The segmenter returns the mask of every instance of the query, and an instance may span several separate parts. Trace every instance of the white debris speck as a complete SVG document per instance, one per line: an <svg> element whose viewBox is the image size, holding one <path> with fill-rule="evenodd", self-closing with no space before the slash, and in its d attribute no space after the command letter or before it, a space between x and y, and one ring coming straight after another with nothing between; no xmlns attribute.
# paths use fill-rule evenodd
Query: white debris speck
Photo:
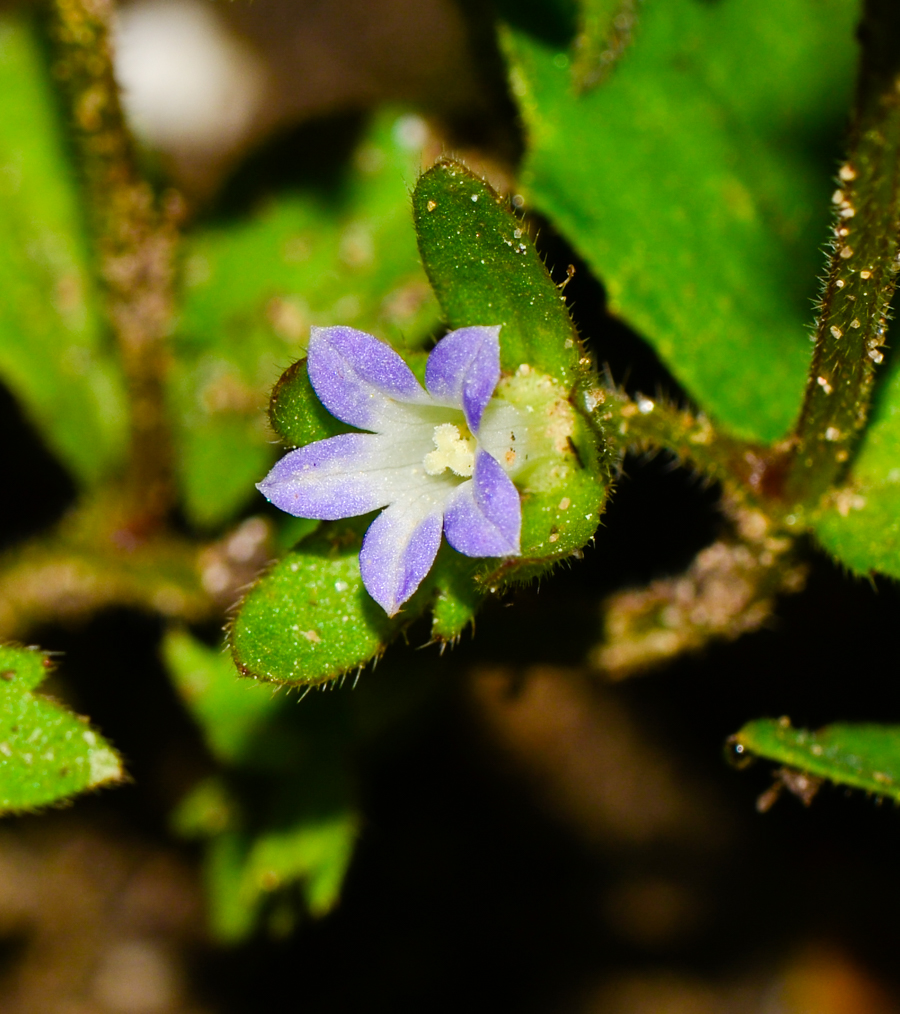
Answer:
<svg viewBox="0 0 900 1014"><path fill-rule="evenodd" d="M641 414L648 414L654 410L655 406L654 400L641 396L637 399L637 405L638 409Z"/></svg>
<svg viewBox="0 0 900 1014"><path fill-rule="evenodd" d="M221 150L236 146L251 129L264 95L266 67L253 50L231 32L214 5L194 0L139 0L118 10L115 71L122 89L123 103L136 133L151 145L182 150Z"/></svg>
<svg viewBox="0 0 900 1014"><path fill-rule="evenodd" d="M414 115L406 115L397 119L393 125L392 134L394 142L399 147L406 150L418 150L424 146L428 138L428 128L426 123L421 117Z"/></svg>

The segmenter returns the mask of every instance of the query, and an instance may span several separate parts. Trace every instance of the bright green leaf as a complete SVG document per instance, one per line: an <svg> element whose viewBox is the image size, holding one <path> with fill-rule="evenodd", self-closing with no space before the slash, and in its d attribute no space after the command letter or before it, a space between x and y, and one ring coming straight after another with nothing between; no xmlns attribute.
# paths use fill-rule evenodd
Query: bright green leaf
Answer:
<svg viewBox="0 0 900 1014"><path fill-rule="evenodd" d="M816 533L823 545L843 564L858 574L865 575L875 571L900 579L900 364L895 361L877 396L873 413L853 465L847 488L838 492L828 507L814 522Z"/></svg>
<svg viewBox="0 0 900 1014"><path fill-rule="evenodd" d="M123 459L127 429L123 383L105 343L88 269L88 256L74 178L66 159L64 143L47 66L28 20L8 13L0 16L0 247L0 379L12 390L53 450L82 482L95 482Z"/></svg>
<svg viewBox="0 0 900 1014"><path fill-rule="evenodd" d="M793 728L787 720L762 719L748 723L730 741L731 748L741 757L757 755L836 783L884 796L900 801L900 726L840 723L815 731Z"/></svg>
<svg viewBox="0 0 900 1014"><path fill-rule="evenodd" d="M170 388L182 456L181 479L188 517L200 526L222 523L256 495L253 486L264 475L276 452L264 416L269 393L286 365L304 354L310 325L349 324L402 345L422 344L437 324L437 307L419 263L409 212L409 191L418 170L424 125L415 118L388 111L376 117L333 193L307 189L277 195L250 220L223 223L188 238L185 277L185 303L174 343L179 356Z"/></svg>
<svg viewBox="0 0 900 1014"><path fill-rule="evenodd" d="M576 90L582 92L598 86L606 80L631 42L638 16L638 7L642 0L581 0L578 32L575 42L575 54L572 67L572 81Z"/></svg>
<svg viewBox="0 0 900 1014"><path fill-rule="evenodd" d="M50 667L49 658L37 650L0 646L0 813L29 811L68 798L86 790L122 781L124 774L120 759L113 749L81 719L58 704L33 692L46 677Z"/></svg>
<svg viewBox="0 0 900 1014"><path fill-rule="evenodd" d="M645 336L701 407L738 435L769 442L783 435L799 409L809 357L807 334L822 261L819 249L826 236L833 152L848 108L855 51L852 32L859 9L845 0L767 0L760 4L676 0L643 5L637 38L605 85L578 99L570 83L567 55L515 28L505 33L513 89L526 122L529 150L523 171L524 193L572 242L606 285L611 309Z"/></svg>
<svg viewBox="0 0 900 1014"><path fill-rule="evenodd" d="M348 426L329 413L317 396L309 380L306 359L301 359L289 367L279 379L272 392L269 408L269 417L273 430L289 445L298 447L339 434L353 431L353 427Z"/></svg>

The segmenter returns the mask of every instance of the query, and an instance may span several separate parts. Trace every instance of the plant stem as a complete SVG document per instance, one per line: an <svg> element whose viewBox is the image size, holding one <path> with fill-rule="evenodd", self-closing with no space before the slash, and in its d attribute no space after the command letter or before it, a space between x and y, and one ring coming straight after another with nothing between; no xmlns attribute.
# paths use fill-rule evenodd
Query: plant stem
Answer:
<svg viewBox="0 0 900 1014"><path fill-rule="evenodd" d="M173 300L176 200L160 210L151 187L138 172L132 140L124 120L113 69L110 41L111 0L50 0L50 35L55 48L54 72L66 96L77 155L83 180L108 319L118 348L129 391L131 415L131 450L126 482L130 529L136 534L153 530L162 523L174 499L171 439L165 410L164 383L167 362L166 339L172 317Z"/></svg>
<svg viewBox="0 0 900 1014"><path fill-rule="evenodd" d="M591 387L578 392L579 405L602 443L622 451L669 450L684 464L721 483L729 499L736 503L750 500L766 504L777 454L767 448L727 436L715 430L708 418L680 409L669 403L639 395L633 400L623 392L607 387Z"/></svg>
<svg viewBox="0 0 900 1014"><path fill-rule="evenodd" d="M900 227L900 7L895 0L867 0L860 30L862 57L848 157L838 172L838 187L833 196L836 214L830 264L816 328L816 343L802 410L796 426L784 492L786 501L813 509L840 478L867 417L876 363L881 363L889 305L897 280Z"/></svg>

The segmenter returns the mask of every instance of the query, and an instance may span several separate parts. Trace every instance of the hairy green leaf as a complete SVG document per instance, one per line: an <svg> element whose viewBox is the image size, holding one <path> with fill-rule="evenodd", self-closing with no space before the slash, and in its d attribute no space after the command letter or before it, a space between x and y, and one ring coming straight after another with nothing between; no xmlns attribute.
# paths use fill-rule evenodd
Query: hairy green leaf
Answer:
<svg viewBox="0 0 900 1014"><path fill-rule="evenodd" d="M513 87L526 123L529 149L523 171L524 193L572 242L606 285L610 309L646 336L701 407L738 435L769 442L783 435L799 410L809 356L806 334L821 264L819 247L826 235L831 147L838 143L849 98L854 58L853 33L857 5L837 0L767 0L761 5L674 0L644 6L637 38L605 85L579 99L569 83L568 54L515 28L504 33Z"/></svg>
<svg viewBox="0 0 900 1014"><path fill-rule="evenodd" d="M561 292L550 278L528 235L524 223L511 214L491 187L459 163L443 159L419 178L413 196L413 209L422 259L448 325L453 328L476 324L501 326L501 366L510 373L525 363L548 374L569 388L585 373L578 337L570 318Z"/></svg>
<svg viewBox="0 0 900 1014"><path fill-rule="evenodd" d="M268 394L286 365L304 354L310 325L347 324L388 338L400 346L421 343L437 324L437 308L419 263L409 216L409 188L417 174L424 126L418 119L389 111L376 116L340 182L328 193L311 188L278 194L250 220L223 223L189 236L185 275L185 304L174 342L180 359L175 368L171 391L182 458L180 478L189 519L200 525L219 525L255 496L252 485L264 475L275 453L264 415Z"/></svg>
<svg viewBox="0 0 900 1014"><path fill-rule="evenodd" d="M106 345L88 268L88 256L74 178L67 162L48 71L28 20L8 13L0 15L0 91L3 112L0 118L0 380L10 388L53 450L81 482L93 483L121 462L126 446L127 422L122 378Z"/></svg>
<svg viewBox="0 0 900 1014"><path fill-rule="evenodd" d="M793 728L787 719L762 719L748 723L730 739L731 749L740 757L756 755L833 782L891 798L900 802L900 726L842 723L831 725L817 731Z"/></svg>
<svg viewBox="0 0 900 1014"><path fill-rule="evenodd" d="M603 509L615 448L598 448L583 421L568 400L576 384L586 379L588 368L561 292L551 279L521 221L511 214L490 187L457 162L444 160L422 175L412 198L422 260L451 328L474 324L501 324L501 364L506 374L497 394L533 414L533 429L549 451L540 464L516 481L523 493L522 556L480 568L481 580L487 587L540 574L547 566L576 552L593 536Z"/></svg>
<svg viewBox="0 0 900 1014"><path fill-rule="evenodd" d="M889 376L882 381L884 386L878 391L874 411L852 467L847 487L837 491L830 499L826 508L813 522L816 533L823 546L853 572L864 576L876 571L900 579L900 365L895 358Z"/></svg>
<svg viewBox="0 0 900 1014"><path fill-rule="evenodd" d="M29 811L73 796L86 790L121 781L124 776L121 760L113 749L83 720L51 700L33 693L50 672L50 658L36 650L0 645L0 813Z"/></svg>

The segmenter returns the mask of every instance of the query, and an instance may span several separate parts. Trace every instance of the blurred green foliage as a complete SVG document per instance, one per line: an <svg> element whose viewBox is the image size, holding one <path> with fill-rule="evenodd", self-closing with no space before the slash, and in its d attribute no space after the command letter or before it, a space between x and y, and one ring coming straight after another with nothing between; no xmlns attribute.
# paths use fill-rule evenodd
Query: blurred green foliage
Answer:
<svg viewBox="0 0 900 1014"><path fill-rule="evenodd" d="M793 728L787 719L761 719L747 724L730 740L739 757L759 756L844 786L900 801L900 727L867 723L837 723L816 731Z"/></svg>
<svg viewBox="0 0 900 1014"><path fill-rule="evenodd" d="M205 878L209 888L211 929L224 941L239 941L253 930L264 909L274 933L287 921L286 932L298 915L289 895L297 889L311 914L321 915L335 904L351 856L358 823L347 774L345 754L351 740L345 708L340 706L324 716L321 707L313 719L271 686L238 676L228 653L204 645L185 630L171 630L163 641L163 658L175 685L199 727L208 748L223 767L223 775L201 780L181 802L173 817L173 826L184 836L206 840Z"/></svg>
<svg viewBox="0 0 900 1014"><path fill-rule="evenodd" d="M50 446L78 480L89 485L109 476L124 458L127 430L127 415L122 378L105 335L92 272L74 167L70 164L55 99L41 48L30 21L19 15L0 13L0 93L3 97L0 130L0 270L4 292L0 301L0 374Z"/></svg>

